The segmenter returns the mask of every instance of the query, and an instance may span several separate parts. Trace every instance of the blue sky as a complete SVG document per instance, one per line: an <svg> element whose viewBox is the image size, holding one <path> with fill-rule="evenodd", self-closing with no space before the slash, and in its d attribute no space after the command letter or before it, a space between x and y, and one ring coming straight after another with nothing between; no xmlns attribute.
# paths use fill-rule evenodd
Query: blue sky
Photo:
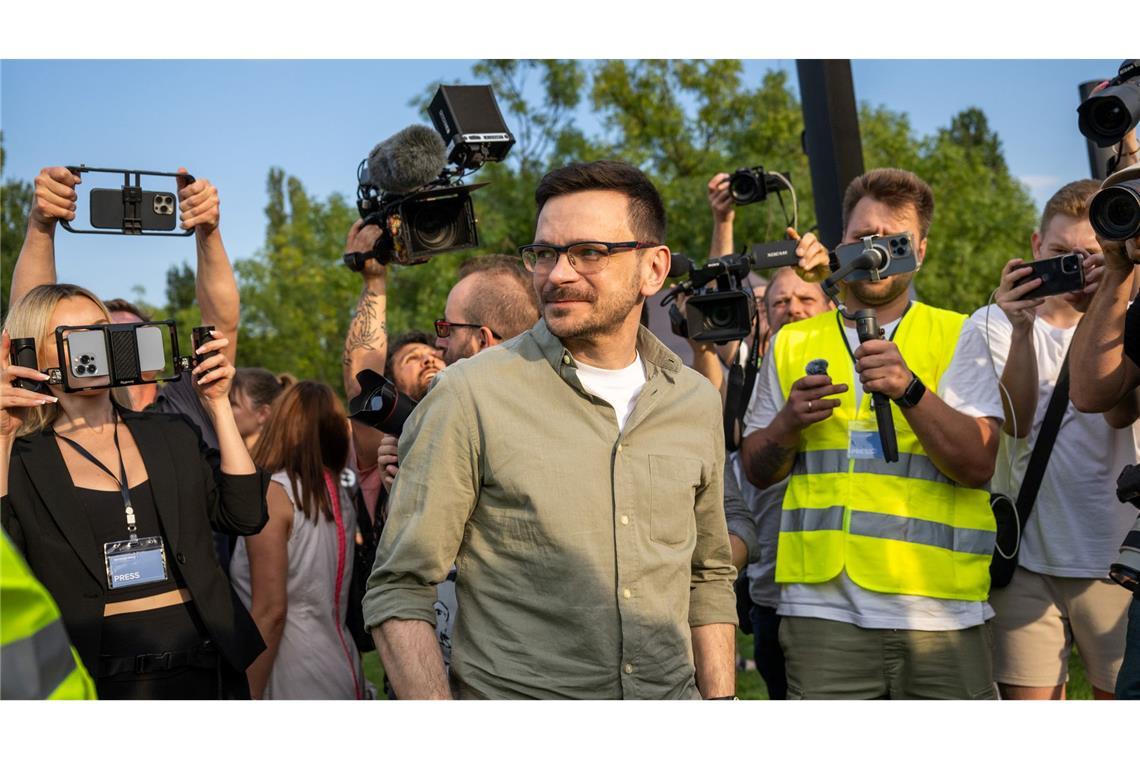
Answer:
<svg viewBox="0 0 1140 760"><path fill-rule="evenodd" d="M265 236L265 180L269 167L279 166L302 180L309 192L322 197L334 191L353 196L356 166L374 144L410 123L426 123L426 117L407 104L435 81L473 81L468 60L361 61L149 61L4 61L0 66L0 120L7 157L4 176L31 180L43 165L73 164L172 171L181 165L217 184L222 201L222 232L232 259L255 255ZM1076 129L1077 83L1113 75L1120 61L855 60L852 66L857 99L907 113L919 135L933 132L964 107L982 107L1001 138L1011 170L1027 184L1039 206L1056 186L1089 173L1083 138ZM87 285L103 297L131 297L133 286L141 286L152 304L164 301L165 270L172 264L195 259L192 239L70 235L61 230L56 239L59 278ZM789 70L794 87L794 60L746 61L746 78L755 83L770 67ZM580 125L589 132L598 126L589 119Z"/></svg>

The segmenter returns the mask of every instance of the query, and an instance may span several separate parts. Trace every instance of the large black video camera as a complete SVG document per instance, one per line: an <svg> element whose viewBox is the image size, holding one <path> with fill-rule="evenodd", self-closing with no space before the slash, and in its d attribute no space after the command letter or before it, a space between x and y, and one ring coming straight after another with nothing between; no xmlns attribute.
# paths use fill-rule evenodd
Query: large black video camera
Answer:
<svg viewBox="0 0 1140 760"><path fill-rule="evenodd" d="M752 291L743 284L754 265L754 259L746 254L711 259L705 266L699 267L690 259L680 254L673 254L669 277L689 277L686 281L674 286L662 301L662 306L668 306L672 330L676 335L698 342L722 343L743 338L749 334L757 309ZM680 293L687 295L683 314L675 302Z"/></svg>
<svg viewBox="0 0 1140 760"><path fill-rule="evenodd" d="M1121 547L1119 560L1111 565L1109 574L1112 579L1135 594L1140 594L1140 517L1128 533ZM1140 509L1140 466L1128 465L1121 473L1117 481L1117 497L1122 503L1127 502Z"/></svg>
<svg viewBox="0 0 1140 760"><path fill-rule="evenodd" d="M374 258L382 263L421 264L437 254L478 247L477 220L470 194L484 184L463 185L462 178L488 161L503 161L515 141L504 121L490 86L440 86L428 108L435 130L422 125L410 126L377 145L358 167L357 208L365 223L378 225L385 231L371 251L345 253L344 264L354 271L360 271L368 259Z"/></svg>

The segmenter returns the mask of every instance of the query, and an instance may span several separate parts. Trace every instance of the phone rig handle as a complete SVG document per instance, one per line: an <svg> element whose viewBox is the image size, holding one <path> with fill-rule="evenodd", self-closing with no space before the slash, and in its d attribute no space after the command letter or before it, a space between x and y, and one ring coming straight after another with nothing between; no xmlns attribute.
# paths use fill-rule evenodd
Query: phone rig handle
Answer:
<svg viewBox="0 0 1140 760"><path fill-rule="evenodd" d="M880 392L872 392L871 406L875 411L878 430L885 462L898 462L898 452L897 439L893 421L893 413L890 399ZM855 321L857 334L861 344L871 340L883 339L885 333L879 325L875 311L871 309L858 310L851 318Z"/></svg>

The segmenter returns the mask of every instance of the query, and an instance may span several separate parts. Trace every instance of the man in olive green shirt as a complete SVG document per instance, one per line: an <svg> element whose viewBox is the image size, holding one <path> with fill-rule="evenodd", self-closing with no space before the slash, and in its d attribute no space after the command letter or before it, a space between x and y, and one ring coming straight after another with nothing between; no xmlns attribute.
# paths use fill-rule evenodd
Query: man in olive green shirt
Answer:
<svg viewBox="0 0 1140 760"><path fill-rule="evenodd" d="M642 172L618 161L571 165L546 175L536 193L539 215L534 244L520 249L542 302L543 318L531 331L445 369L409 420L399 446L400 471L389 499L389 517L364 602L365 617L397 695L402 698L662 698L729 698L735 689L733 569L723 507L723 447L718 393L638 324L643 301L662 286L670 263L661 198ZM434 587L455 563L457 571L458 616L449 688L434 635Z"/></svg>

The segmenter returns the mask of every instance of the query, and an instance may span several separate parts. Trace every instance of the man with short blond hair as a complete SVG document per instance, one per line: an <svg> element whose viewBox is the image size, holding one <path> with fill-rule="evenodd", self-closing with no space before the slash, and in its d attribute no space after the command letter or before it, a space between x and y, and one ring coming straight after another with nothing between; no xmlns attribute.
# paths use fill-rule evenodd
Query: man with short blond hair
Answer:
<svg viewBox="0 0 1140 760"><path fill-rule="evenodd" d="M1084 414L1068 403L1022 536L1017 568L1008 587L993 590L990 601L994 609L995 677L1005 699L1063 699L1071 650L1076 645L1096 698L1111 698L1124 653L1128 591L1107 579L1107 571L1135 517L1135 509L1117 500L1114 485L1118 473L1137 457L1131 424L1115 430L1101 414ZM1046 202L1039 227L1029 241L1034 261L1077 252L1082 258L1088 284L1083 292L1039 298L1027 297L1041 282L1020 257L1009 261L1003 269L995 305L981 308L971 318L984 332L1006 392L1004 435L993 489L1015 498L1023 485L1030 452L1036 444L1071 341L1101 275L1104 257L1088 218L1089 202L1100 186L1095 180L1080 180L1064 185Z"/></svg>

